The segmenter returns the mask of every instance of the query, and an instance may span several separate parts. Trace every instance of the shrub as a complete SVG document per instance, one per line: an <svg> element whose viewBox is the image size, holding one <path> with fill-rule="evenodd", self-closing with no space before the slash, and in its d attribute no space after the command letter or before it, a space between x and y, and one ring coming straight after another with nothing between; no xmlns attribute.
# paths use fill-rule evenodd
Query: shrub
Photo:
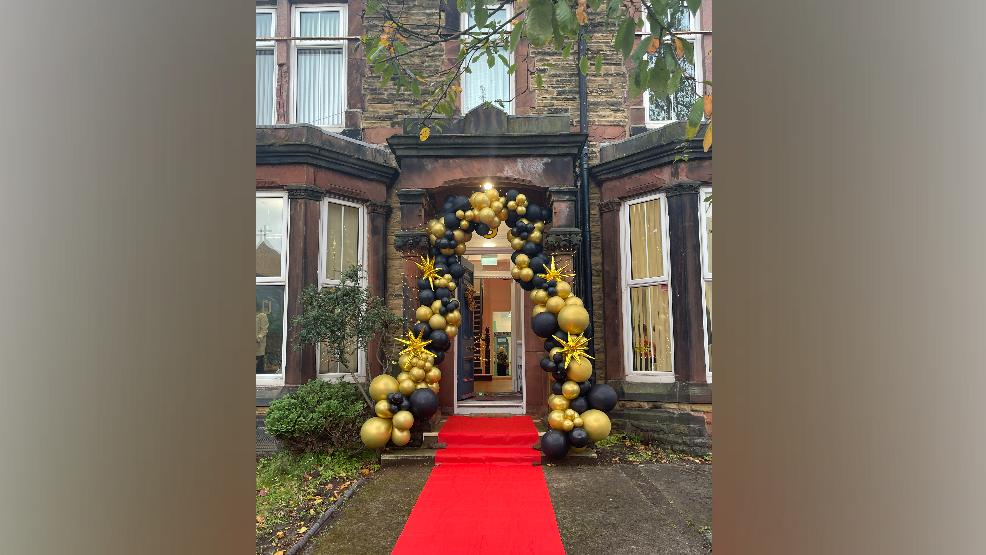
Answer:
<svg viewBox="0 0 986 555"><path fill-rule="evenodd" d="M295 453L340 449L349 450L361 448L360 430L363 423L370 414L358 387L341 379L334 382L316 380L300 386L297 391L271 403L265 422L266 432L280 441L289 450Z"/></svg>

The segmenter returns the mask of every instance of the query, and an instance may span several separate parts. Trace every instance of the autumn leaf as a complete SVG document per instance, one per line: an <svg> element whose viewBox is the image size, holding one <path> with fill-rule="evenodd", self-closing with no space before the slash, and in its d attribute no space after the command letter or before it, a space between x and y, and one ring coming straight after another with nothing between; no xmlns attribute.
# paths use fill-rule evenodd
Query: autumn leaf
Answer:
<svg viewBox="0 0 986 555"><path fill-rule="evenodd" d="M674 39L674 44L676 53L678 58L681 58L683 55L683 47L681 39L680 39L676 37Z"/></svg>
<svg viewBox="0 0 986 555"><path fill-rule="evenodd" d="M706 130L703 141L703 149L706 153L710 149L712 142L712 138L711 123L709 123Z"/></svg>
<svg viewBox="0 0 986 555"><path fill-rule="evenodd" d="M265 522L265 517L263 516L256 516L256 521L257 523L261 523Z"/></svg>
<svg viewBox="0 0 986 555"><path fill-rule="evenodd" d="M707 118L711 117L712 113L712 105L711 94L706 94L708 95L704 95L705 104L704 105L704 113Z"/></svg>
<svg viewBox="0 0 986 555"><path fill-rule="evenodd" d="M660 48L661 42L658 38L651 38L651 41L647 49L647 53L652 54L656 52Z"/></svg>
<svg viewBox="0 0 986 555"><path fill-rule="evenodd" d="M283 531L278 531L276 535L277 538L283 538L285 534Z"/></svg>
<svg viewBox="0 0 986 555"><path fill-rule="evenodd" d="M426 141L430 135L430 129L429 127L425 127L423 128L422 128L419 134L419 139L422 141Z"/></svg>
<svg viewBox="0 0 986 555"><path fill-rule="evenodd" d="M453 86L449 88L457 93L457 94L462 92L462 88L458 86Z"/></svg>
<svg viewBox="0 0 986 555"><path fill-rule="evenodd" d="M301 534L307 531L309 529L306 527L302 527L297 530L297 533Z"/></svg>
<svg viewBox="0 0 986 555"><path fill-rule="evenodd" d="M287 551L283 550L281 550L276 552L272 555L285 555L283 554Z"/></svg>

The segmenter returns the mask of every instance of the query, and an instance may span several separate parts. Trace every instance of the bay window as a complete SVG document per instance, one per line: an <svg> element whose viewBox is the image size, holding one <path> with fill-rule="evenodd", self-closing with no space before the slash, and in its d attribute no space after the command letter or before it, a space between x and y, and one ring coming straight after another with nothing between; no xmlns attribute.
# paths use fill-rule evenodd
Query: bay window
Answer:
<svg viewBox="0 0 986 555"><path fill-rule="evenodd" d="M697 35L678 35L677 38L689 42L692 46L696 62L695 66L682 58L678 60L685 74L694 76L697 85L693 88L683 81L680 87L663 99L659 99L648 91L643 92L646 120L646 124L654 128L676 121L687 120L691 107L697 99L697 94L702 90L701 85L702 78L701 73L701 51ZM668 21L673 31L699 31L697 14L692 14L684 2L680 2L668 11ZM642 40L650 40L650 25L645 16L642 32Z"/></svg>
<svg viewBox="0 0 986 555"><path fill-rule="evenodd" d="M306 123L322 127L343 128L346 105L346 41L340 38L347 34L346 5L341 4L295 7L293 13L293 36L303 38L294 42L292 47L293 123Z"/></svg>
<svg viewBox="0 0 986 555"><path fill-rule="evenodd" d="M273 125L275 121L275 89L276 85L275 74L275 41L257 41L256 46L256 125ZM275 34L275 28L276 9L256 9L256 38L273 38Z"/></svg>
<svg viewBox="0 0 986 555"><path fill-rule="evenodd" d="M495 53L492 57L482 57L475 61L467 60L468 72L463 73L461 79L462 92L461 97L462 114L464 114L476 107L488 102L507 113L512 115L513 76L508 73L510 64L505 64ZM499 10L489 13L488 21L498 26L508 21L512 14L511 6L505 6ZM464 30L475 24L474 13L461 14ZM513 55L503 51L502 56L512 64ZM508 25L503 32L508 35L512 27Z"/></svg>
<svg viewBox="0 0 986 555"><path fill-rule="evenodd" d="M288 199L286 194L281 192L257 192L256 197L256 360L257 383L283 383L286 339L287 250L288 224Z"/></svg>

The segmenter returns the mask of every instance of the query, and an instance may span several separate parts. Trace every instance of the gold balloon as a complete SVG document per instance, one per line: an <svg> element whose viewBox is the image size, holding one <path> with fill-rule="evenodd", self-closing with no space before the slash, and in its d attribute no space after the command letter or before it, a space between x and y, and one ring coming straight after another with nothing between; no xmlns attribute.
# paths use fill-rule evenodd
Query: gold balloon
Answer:
<svg viewBox="0 0 986 555"><path fill-rule="evenodd" d="M402 430L395 428L393 428L391 436L391 440L395 445L400 446L404 446L409 442L411 438L411 434L410 430Z"/></svg>
<svg viewBox="0 0 986 555"><path fill-rule="evenodd" d="M570 294L567 298L565 298L566 305L572 305L583 306L583 302L580 298Z"/></svg>
<svg viewBox="0 0 986 555"><path fill-rule="evenodd" d="M399 385L399 392L406 397L410 395L415 390L416 386L415 382L410 376L406 379L401 381Z"/></svg>
<svg viewBox="0 0 986 555"><path fill-rule="evenodd" d="M438 368L434 368L427 372L425 376L425 381L428 383L436 383L440 381L441 377L441 372Z"/></svg>
<svg viewBox="0 0 986 555"><path fill-rule="evenodd" d="M360 432L363 443L371 448L382 448L391 438L391 434L393 426L390 419L375 417L367 420L363 425Z"/></svg>
<svg viewBox="0 0 986 555"><path fill-rule="evenodd" d="M479 217L480 222L484 223L488 225L492 228L492 224L493 220L496 216L496 213L490 207L485 207L480 210Z"/></svg>
<svg viewBox="0 0 986 555"><path fill-rule="evenodd" d="M410 356L408 354L404 354L399 357L398 362L398 366L403 369L407 368L408 364L410 360ZM401 380L400 376L397 377L398 381L402 381Z"/></svg>
<svg viewBox="0 0 986 555"><path fill-rule="evenodd" d="M587 447L583 447L579 448L572 446L570 446L570 451L574 453L580 453L586 450Z"/></svg>
<svg viewBox="0 0 986 555"><path fill-rule="evenodd" d="M437 393L440 391L440 384L436 382L436 383L428 384L425 386Z"/></svg>
<svg viewBox="0 0 986 555"><path fill-rule="evenodd" d="M410 370L411 378L416 382L421 382L424 380L426 373L422 368L415 367Z"/></svg>
<svg viewBox="0 0 986 555"><path fill-rule="evenodd" d="M532 317L537 315L547 310L546 309L543 305L535 305L532 312Z"/></svg>
<svg viewBox="0 0 986 555"><path fill-rule="evenodd" d="M452 281L448 281L447 286L447 288L451 291L455 291L455 290L457 286L454 280Z"/></svg>
<svg viewBox="0 0 986 555"><path fill-rule="evenodd" d="M516 198L515 200L518 206L523 207L521 206L526 206L527 202L527 197L523 194L519 194Z"/></svg>
<svg viewBox="0 0 986 555"><path fill-rule="evenodd" d="M440 278L434 282L436 288L448 288L448 282L445 278ZM433 302L432 308L433 312L438 312ZM436 301L440 305L440 301ZM448 250L447 248L442 250Z"/></svg>
<svg viewBox="0 0 986 555"><path fill-rule="evenodd" d="M470 225L468 220L466 219L461 219L460 222L459 226L461 230L466 230L469 226Z"/></svg>
<svg viewBox="0 0 986 555"><path fill-rule="evenodd" d="M527 210L528 209L524 206L518 206L516 210L516 213L521 216L525 215Z"/></svg>
<svg viewBox="0 0 986 555"><path fill-rule="evenodd" d="M520 269L520 276L521 280L526 281L531 281L534 276L534 272L530 267Z"/></svg>
<svg viewBox="0 0 986 555"><path fill-rule="evenodd" d="M396 378L399 384L405 380L409 380L410 378L410 374L406 371L402 371Z"/></svg>
<svg viewBox="0 0 986 555"><path fill-rule="evenodd" d="M511 246L515 251L519 250L523 248L525 242L521 239L516 237L511 240L510 241Z"/></svg>
<svg viewBox="0 0 986 555"><path fill-rule="evenodd" d="M416 384L416 389L420 389L425 388L430 386L423 381L421 381Z"/></svg>
<svg viewBox="0 0 986 555"><path fill-rule="evenodd" d="M445 329L445 331L450 338L453 338L457 336L457 326L451 325L447 325Z"/></svg>
<svg viewBox="0 0 986 555"><path fill-rule="evenodd" d="M498 215L494 215L494 216L490 225L493 234L491 237L496 235L496 231L499 227L501 223L501 219Z"/></svg>
<svg viewBox="0 0 986 555"><path fill-rule="evenodd" d="M426 363L423 359L417 358L415 360L414 358L413 366L417 367L418 368L424 369Z"/></svg>
<svg viewBox="0 0 986 555"><path fill-rule="evenodd" d="M464 255L466 251L466 247L465 243L460 243L453 249L451 250L457 255Z"/></svg>
<svg viewBox="0 0 986 555"><path fill-rule="evenodd" d="M562 421L562 430L566 432L567 432L571 431L574 427L574 423L570 420L567 419Z"/></svg>
<svg viewBox="0 0 986 555"><path fill-rule="evenodd" d="M556 410L563 411L569 408L569 400L561 395L550 395L548 401L548 405L552 410Z"/></svg>
<svg viewBox="0 0 986 555"><path fill-rule="evenodd" d="M473 210L470 209L465 212L464 217L465 219L470 221L474 221L476 218L477 213Z"/></svg>
<svg viewBox="0 0 986 555"><path fill-rule="evenodd" d="M376 377L371 381L369 388L370 397L375 401L384 400L388 394L398 392L398 382L394 377L387 374L383 374Z"/></svg>
<svg viewBox="0 0 986 555"><path fill-rule="evenodd" d="M564 411L566 420L567 419L572 420L579 415L578 414L574 409L569 408Z"/></svg>
<svg viewBox="0 0 986 555"><path fill-rule="evenodd" d="M533 290L531 295L532 301L539 305L543 305L549 300L549 296L546 290L540 289Z"/></svg>
<svg viewBox="0 0 986 555"><path fill-rule="evenodd" d="M416 308L415 316L418 321L425 322L429 320L433 314L432 308L423 305Z"/></svg>
<svg viewBox="0 0 986 555"><path fill-rule="evenodd" d="M446 315L446 320L447 324L450 324L457 327L461 320L461 314L458 310L454 310L456 311L451 312Z"/></svg>
<svg viewBox="0 0 986 555"><path fill-rule="evenodd" d="M515 266L513 266L510 271L512 279L517 279L519 278L519 274L521 269Z"/></svg>
<svg viewBox="0 0 986 555"><path fill-rule="evenodd" d="M472 203L474 207L481 210L490 206L490 198L484 193L476 193L474 199Z"/></svg>
<svg viewBox="0 0 986 555"><path fill-rule="evenodd" d="M584 307L572 304L564 306L557 314L559 328L563 331L574 335L581 333L588 327L589 321L589 316Z"/></svg>
<svg viewBox="0 0 986 555"><path fill-rule="evenodd" d="M426 360L423 367L421 368L423 369L427 372L431 370L434 366L433 363Z"/></svg>
<svg viewBox="0 0 986 555"><path fill-rule="evenodd" d="M504 221L508 218L509 214L509 213L505 207L498 213L498 216L500 221Z"/></svg>
<svg viewBox="0 0 986 555"><path fill-rule="evenodd" d="M444 249L440 249L441 254L444 256L449 256L454 254L456 249L452 248L446 248Z"/></svg>
<svg viewBox="0 0 986 555"><path fill-rule="evenodd" d="M462 229L457 229L453 231L454 236L454 240L458 243L463 243L465 238L465 233Z"/></svg>
<svg viewBox="0 0 986 555"><path fill-rule="evenodd" d="M389 410L390 402L384 399L377 402L374 408L377 416L383 418L392 418L394 414Z"/></svg>
<svg viewBox="0 0 986 555"><path fill-rule="evenodd" d="M542 222L535 222L535 230L541 232L543 232L544 228L544 223Z"/></svg>
<svg viewBox="0 0 986 555"><path fill-rule="evenodd" d="M435 314L429 319L428 324L432 330L437 330L444 329L447 324L445 318L439 314Z"/></svg>
<svg viewBox="0 0 986 555"><path fill-rule="evenodd" d="M508 201L506 206L508 210L513 211L517 210L517 203L514 201Z"/></svg>
<svg viewBox="0 0 986 555"><path fill-rule="evenodd" d="M491 202L497 202L500 197L499 192L494 188L493 188L486 191L486 195L487 195Z"/></svg>
<svg viewBox="0 0 986 555"><path fill-rule="evenodd" d="M525 254L519 254L515 259L515 265L520 268L523 269L528 267L530 262L530 258Z"/></svg>
<svg viewBox="0 0 986 555"><path fill-rule="evenodd" d="M562 350L560 347L556 347L551 349L547 357L553 359L554 355Z"/></svg>
<svg viewBox="0 0 986 555"><path fill-rule="evenodd" d="M547 310L553 314L559 314L562 309L566 306L564 301L565 300L558 296L552 296L546 300L545 307L546 305Z"/></svg>
<svg viewBox="0 0 986 555"><path fill-rule="evenodd" d="M549 413L548 418L548 424L551 428L561 430L562 423L565 419L564 416L564 412L560 410L554 410Z"/></svg>
<svg viewBox="0 0 986 555"><path fill-rule="evenodd" d="M578 362L573 358L570 362L566 370L566 375L568 379L577 382L583 382L587 380L591 377L593 370L591 362L585 357L579 357Z"/></svg>
<svg viewBox="0 0 986 555"><path fill-rule="evenodd" d="M570 400L574 399L578 397L580 393L580 388L579 384L573 381L565 381L562 387L562 395L566 398ZM570 417L574 418L574 415Z"/></svg>
<svg viewBox="0 0 986 555"><path fill-rule="evenodd" d="M535 231L530 233L528 237L528 241L538 244L540 244L542 239L542 233L539 231Z"/></svg>
<svg viewBox="0 0 986 555"><path fill-rule="evenodd" d="M497 214L501 213L504 207L502 202L498 201L499 200L494 200L493 202L492 200L490 207L493 211L493 212Z"/></svg>
<svg viewBox="0 0 986 555"><path fill-rule="evenodd" d="M431 234L437 238L442 238L447 230L444 224L436 221L431 227Z"/></svg>
<svg viewBox="0 0 986 555"><path fill-rule="evenodd" d="M571 287L569 283L565 281L559 281L555 280L557 281L556 287L556 294L563 299L565 299L571 295Z"/></svg>
<svg viewBox="0 0 986 555"><path fill-rule="evenodd" d="M429 234L428 236L429 238L429 242L431 246L435 246L437 239L435 236Z"/></svg>
<svg viewBox="0 0 986 555"><path fill-rule="evenodd" d="M574 426L577 427L583 427L584 423L584 422L580 416L578 416L572 419Z"/></svg>
<svg viewBox="0 0 986 555"><path fill-rule="evenodd" d="M392 423L395 429L404 430L408 430L414 425L414 418L412 413L403 409L395 414L392 419Z"/></svg>
<svg viewBox="0 0 986 555"><path fill-rule="evenodd" d="M590 441L598 442L609 436L611 429L611 422L608 416L601 411L594 409L590 409L580 415L583 421L583 429L585 429L589 437Z"/></svg>

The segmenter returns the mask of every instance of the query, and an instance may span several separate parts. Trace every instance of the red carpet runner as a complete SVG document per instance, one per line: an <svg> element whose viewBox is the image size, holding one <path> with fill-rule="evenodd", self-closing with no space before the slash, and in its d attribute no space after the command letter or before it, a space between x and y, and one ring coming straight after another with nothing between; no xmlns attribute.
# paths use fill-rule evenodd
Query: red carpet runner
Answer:
<svg viewBox="0 0 986 555"><path fill-rule="evenodd" d="M543 473L540 467L530 464L540 460L540 453L530 447L538 442L538 435L531 417L494 418L451 416L439 432L438 440L448 445L436 453L436 464L391 555L535 555L565 555Z"/></svg>

